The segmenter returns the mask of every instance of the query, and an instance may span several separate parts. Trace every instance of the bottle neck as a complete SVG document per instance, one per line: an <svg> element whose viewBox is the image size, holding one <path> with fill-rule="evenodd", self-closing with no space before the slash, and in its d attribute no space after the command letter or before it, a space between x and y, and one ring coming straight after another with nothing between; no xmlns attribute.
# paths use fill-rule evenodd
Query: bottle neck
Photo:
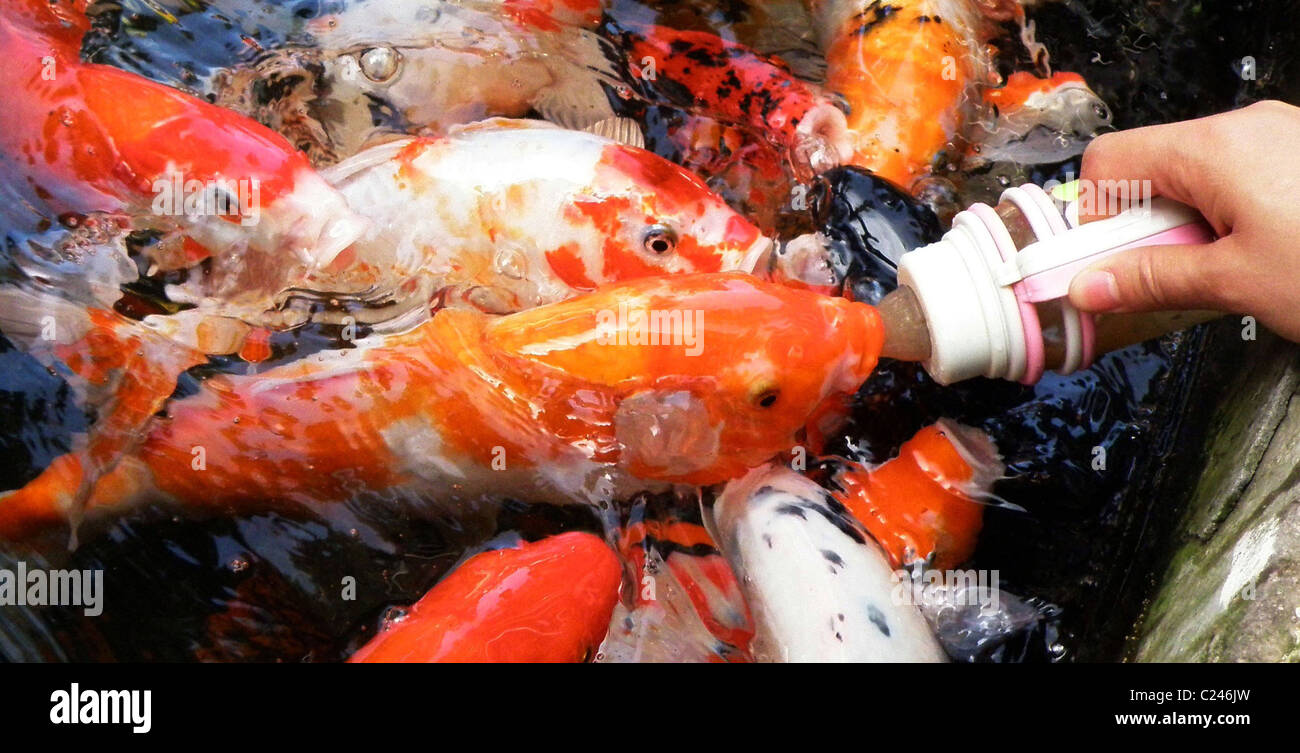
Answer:
<svg viewBox="0 0 1300 753"><path fill-rule="evenodd" d="M919 300L910 287L900 286L885 296L877 305L884 327L884 344L881 356L898 360L919 362L928 360L931 355L931 340L927 321Z"/></svg>

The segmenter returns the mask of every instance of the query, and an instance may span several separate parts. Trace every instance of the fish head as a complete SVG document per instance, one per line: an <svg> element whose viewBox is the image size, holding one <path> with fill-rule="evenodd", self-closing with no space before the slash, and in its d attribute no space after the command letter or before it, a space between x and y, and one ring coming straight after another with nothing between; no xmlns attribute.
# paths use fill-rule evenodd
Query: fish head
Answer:
<svg viewBox="0 0 1300 753"><path fill-rule="evenodd" d="M1058 128L1063 132L1079 138L1091 138L1112 127L1113 117L1106 103L1081 80L1063 85L1055 90L1055 108L1060 113Z"/></svg>
<svg viewBox="0 0 1300 753"><path fill-rule="evenodd" d="M871 306L763 281L737 272L644 279L605 288L596 293L497 320L487 327L488 342L501 354L532 363L519 369L552 406L542 411L585 421L591 436L603 436L618 449L617 463L637 478L707 485L732 478L799 444L803 428L829 403L853 394L874 368L883 339L881 320Z"/></svg>
<svg viewBox="0 0 1300 753"><path fill-rule="evenodd" d="M593 240L575 245L572 254L582 253L580 268L560 254L548 255L556 272L574 287L580 289L662 274L739 271L750 272L763 268L774 245L756 226L727 205L693 173L649 151L611 141L603 144L588 189L565 206L565 218ZM570 279L576 272L580 272L583 279Z"/></svg>
<svg viewBox="0 0 1300 753"><path fill-rule="evenodd" d="M306 112L318 122L302 135L309 140L322 140L335 160L386 139L393 133L445 133L452 126L495 116L524 116L537 92L552 82L551 66L535 50L534 30L523 27L498 9L474 4L362 1L332 13L321 14L303 23L301 49L276 64L277 70L267 71L281 81L310 75L315 80Z"/></svg>
<svg viewBox="0 0 1300 753"><path fill-rule="evenodd" d="M998 127L1008 129L1021 137L1036 127L1077 138L1089 138L1112 126L1112 113L1102 99L1091 89L1080 75L1070 72L1057 72L1045 80L1023 71L1010 75L1004 87L985 93L986 100L996 106L1000 122Z"/></svg>

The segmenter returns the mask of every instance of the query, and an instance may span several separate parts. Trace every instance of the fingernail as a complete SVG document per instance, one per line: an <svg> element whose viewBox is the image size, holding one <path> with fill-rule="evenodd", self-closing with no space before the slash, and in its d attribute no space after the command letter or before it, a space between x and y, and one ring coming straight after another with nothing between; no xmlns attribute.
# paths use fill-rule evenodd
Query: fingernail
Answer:
<svg viewBox="0 0 1300 753"><path fill-rule="evenodd" d="M1084 308L1091 310L1108 310L1118 307L1120 302L1118 286L1114 275L1107 271L1093 271L1083 273L1073 280L1071 286L1072 297Z"/></svg>

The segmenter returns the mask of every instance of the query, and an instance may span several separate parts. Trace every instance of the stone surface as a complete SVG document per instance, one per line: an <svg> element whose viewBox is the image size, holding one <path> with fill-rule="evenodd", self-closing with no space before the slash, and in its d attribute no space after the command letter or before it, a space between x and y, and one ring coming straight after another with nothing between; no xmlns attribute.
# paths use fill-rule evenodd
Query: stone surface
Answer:
<svg viewBox="0 0 1300 753"><path fill-rule="evenodd" d="M1245 345L1242 362L1214 411L1205 440L1202 468L1171 546L1172 555L1149 606L1136 629L1129 656L1138 661L1300 661L1300 347L1263 334L1258 342Z"/></svg>

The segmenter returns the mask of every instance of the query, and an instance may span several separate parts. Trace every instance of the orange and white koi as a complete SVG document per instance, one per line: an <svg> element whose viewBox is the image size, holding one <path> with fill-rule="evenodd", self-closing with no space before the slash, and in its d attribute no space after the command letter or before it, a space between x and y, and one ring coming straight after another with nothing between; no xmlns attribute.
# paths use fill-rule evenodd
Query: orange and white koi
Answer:
<svg viewBox="0 0 1300 753"><path fill-rule="evenodd" d="M510 496L527 501L596 503L669 483L710 484L736 477L797 443L808 418L857 389L874 368L884 337L878 312L866 305L764 282L738 272L639 279L570 300L494 319L471 309L447 308L408 333L358 340L355 348L323 352L252 375L218 375L205 380L196 395L172 401L137 445L96 481L75 455L61 457L29 485L0 499L0 534L16 538L79 514L82 504L91 513L156 498L223 510L275 505L298 510L351 499L363 488L462 504ZM71 346L95 353L118 347L133 332L92 313L86 335Z"/></svg>
<svg viewBox="0 0 1300 753"><path fill-rule="evenodd" d="M753 635L752 621L735 576L705 528L697 523L646 512L647 518L624 527L619 538L619 550L631 573L631 598L615 607L608 633L597 654L597 661L618 663L689 662L749 662L749 644Z"/></svg>
<svg viewBox="0 0 1300 753"><path fill-rule="evenodd" d="M650 276L691 272L760 271L773 243L711 191L694 174L647 151L584 132L565 130L543 122L496 119L458 129L447 138L398 141L372 148L323 172L356 210L370 220L367 232L344 254L345 268L315 275L309 285L316 290L355 296L382 308L356 314L391 319L410 306L425 308L436 294L445 303L465 302L489 313L506 313L563 300L606 284ZM176 298L194 300L193 293Z"/></svg>
<svg viewBox="0 0 1300 753"><path fill-rule="evenodd" d="M898 456L871 470L849 462L834 475L835 496L882 546L896 568L921 564L939 570L948 570L966 561L973 554L982 525L984 506L980 500L987 497L994 481L1003 476L1004 467L991 439L981 431L944 419L922 430L901 446Z"/></svg>
<svg viewBox="0 0 1300 753"><path fill-rule="evenodd" d="M612 550L600 538L588 533L571 532L511 548L482 552L463 562L416 603L351 656L350 662L577 662L589 659L604 637L619 594L621 567Z"/></svg>
<svg viewBox="0 0 1300 753"><path fill-rule="evenodd" d="M848 125L853 141L851 162L908 190L929 171L940 152L951 151L978 99L977 87L991 83L996 74L981 40L980 28L988 15L1008 4L1019 10L1016 0L996 0L991 3L978 3L973 0L805 0L827 62L826 88L844 97L849 107Z"/></svg>
<svg viewBox="0 0 1300 753"><path fill-rule="evenodd" d="M53 216L97 212L128 213L147 217L154 211L155 187L181 175L186 184L213 185L251 181L259 187L251 196L259 221L241 224L240 217L183 214L178 221L184 233L206 251L236 259L265 277L275 271L282 278L327 264L361 232L363 223L285 139L250 119L118 69L79 61L80 40L88 27L84 0L4 0L0 17L0 49L7 63L0 69L0 86L12 94L0 114L0 163L3 167L4 217L10 229L44 230Z"/></svg>
<svg viewBox="0 0 1300 753"><path fill-rule="evenodd" d="M711 510L711 527L740 583L755 621L754 656L757 661L859 661L938 662L947 658L917 606L894 599L894 569L883 551L831 495L811 480L781 465L774 464L754 469L741 479L729 483Z"/></svg>

